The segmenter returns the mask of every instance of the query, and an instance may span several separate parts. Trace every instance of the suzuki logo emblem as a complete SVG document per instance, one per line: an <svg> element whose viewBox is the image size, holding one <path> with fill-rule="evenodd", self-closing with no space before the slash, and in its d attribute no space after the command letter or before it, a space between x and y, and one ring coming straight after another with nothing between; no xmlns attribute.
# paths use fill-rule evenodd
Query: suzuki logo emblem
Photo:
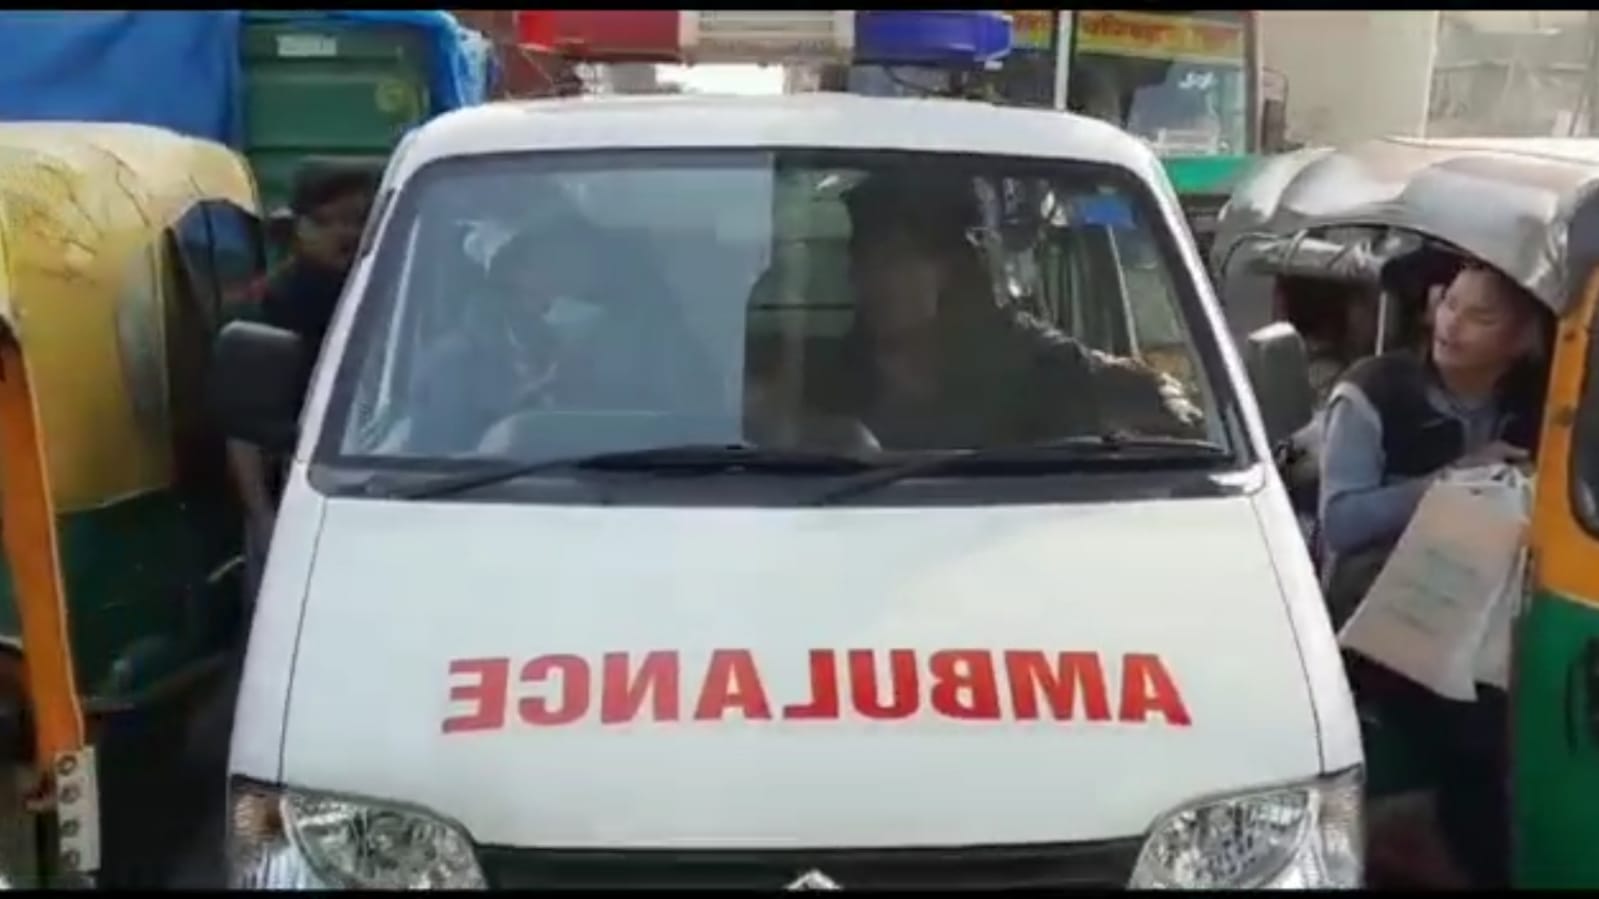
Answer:
<svg viewBox="0 0 1599 899"><path fill-rule="evenodd" d="M839 884L818 870L813 869L805 873L784 887L786 891L803 891L818 890L835 891L843 889Z"/></svg>

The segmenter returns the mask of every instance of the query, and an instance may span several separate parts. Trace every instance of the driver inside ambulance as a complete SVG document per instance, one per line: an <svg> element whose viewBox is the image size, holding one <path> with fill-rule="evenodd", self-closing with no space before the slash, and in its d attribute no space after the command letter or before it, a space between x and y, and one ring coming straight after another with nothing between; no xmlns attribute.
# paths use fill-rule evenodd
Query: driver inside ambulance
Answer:
<svg viewBox="0 0 1599 899"><path fill-rule="evenodd" d="M899 172L870 176L845 196L852 228L848 262L858 310L852 334L855 416L887 448L943 449L1021 444L1123 429L1165 435L1188 435L1202 416L1175 382L1136 360L1115 357L1092 349L1038 318L998 304L974 234L980 221L970 181L921 180Z"/></svg>

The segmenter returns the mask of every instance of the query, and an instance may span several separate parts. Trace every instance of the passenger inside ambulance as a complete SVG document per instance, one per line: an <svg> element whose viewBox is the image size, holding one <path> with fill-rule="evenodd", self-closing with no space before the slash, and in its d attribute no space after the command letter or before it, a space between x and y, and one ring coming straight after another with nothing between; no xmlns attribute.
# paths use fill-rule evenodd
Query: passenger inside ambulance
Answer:
<svg viewBox="0 0 1599 899"><path fill-rule="evenodd" d="M538 410L648 410L689 409L715 395L714 375L669 297L637 303L638 295L658 291L664 282L646 241L635 243L626 231L600 225L560 190L546 190L514 220L518 230L474 251L484 259L459 268L453 289L472 299L425 341L412 419L412 442L433 452L516 454L520 440L517 415ZM456 255L465 255L465 238L449 242Z"/></svg>
<svg viewBox="0 0 1599 899"><path fill-rule="evenodd" d="M464 315L447 325L441 322L441 333L425 350L418 368L431 374L418 379L415 442L436 451L460 451L466 447L446 445L462 435L482 434L505 414L505 384L515 384L531 401L551 385L560 333L545 320L559 297L584 293L582 256L573 257L566 242L585 229L581 221L572 221L559 228L525 230L497 245L483 270L461 266L463 295L473 299L471 316Z"/></svg>

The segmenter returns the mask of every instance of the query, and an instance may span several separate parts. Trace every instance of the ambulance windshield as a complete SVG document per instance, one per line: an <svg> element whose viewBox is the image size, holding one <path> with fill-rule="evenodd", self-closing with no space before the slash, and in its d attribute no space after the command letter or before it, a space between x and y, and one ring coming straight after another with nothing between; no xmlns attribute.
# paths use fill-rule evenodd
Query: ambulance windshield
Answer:
<svg viewBox="0 0 1599 899"><path fill-rule="evenodd" d="M1222 416L1225 382L1212 377L1213 337L1198 324L1198 299L1149 191L1121 170L1077 163L855 150L629 150L451 160L428 168L402 191L377 253L367 292L340 369L321 457L369 464L551 459L685 445L724 445L871 457L1011 446L1106 433L1181 438L1231 446Z"/></svg>

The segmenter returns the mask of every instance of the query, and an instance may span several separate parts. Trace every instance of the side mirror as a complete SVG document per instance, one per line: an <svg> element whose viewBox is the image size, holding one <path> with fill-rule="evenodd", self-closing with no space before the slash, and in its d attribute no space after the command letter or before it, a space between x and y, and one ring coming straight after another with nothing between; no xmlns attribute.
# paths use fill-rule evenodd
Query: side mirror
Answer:
<svg viewBox="0 0 1599 899"><path fill-rule="evenodd" d="M227 324L216 338L208 387L210 407L223 433L229 437L275 452L285 452L293 448L305 383L305 350L298 334L255 322L239 321Z"/></svg>
<svg viewBox="0 0 1599 899"><path fill-rule="evenodd" d="M1310 422L1314 414L1316 398L1310 375L1308 351L1302 338L1291 325L1285 322L1276 322L1249 333L1244 346L1245 364L1256 395L1269 439L1274 446L1287 439Z"/></svg>

